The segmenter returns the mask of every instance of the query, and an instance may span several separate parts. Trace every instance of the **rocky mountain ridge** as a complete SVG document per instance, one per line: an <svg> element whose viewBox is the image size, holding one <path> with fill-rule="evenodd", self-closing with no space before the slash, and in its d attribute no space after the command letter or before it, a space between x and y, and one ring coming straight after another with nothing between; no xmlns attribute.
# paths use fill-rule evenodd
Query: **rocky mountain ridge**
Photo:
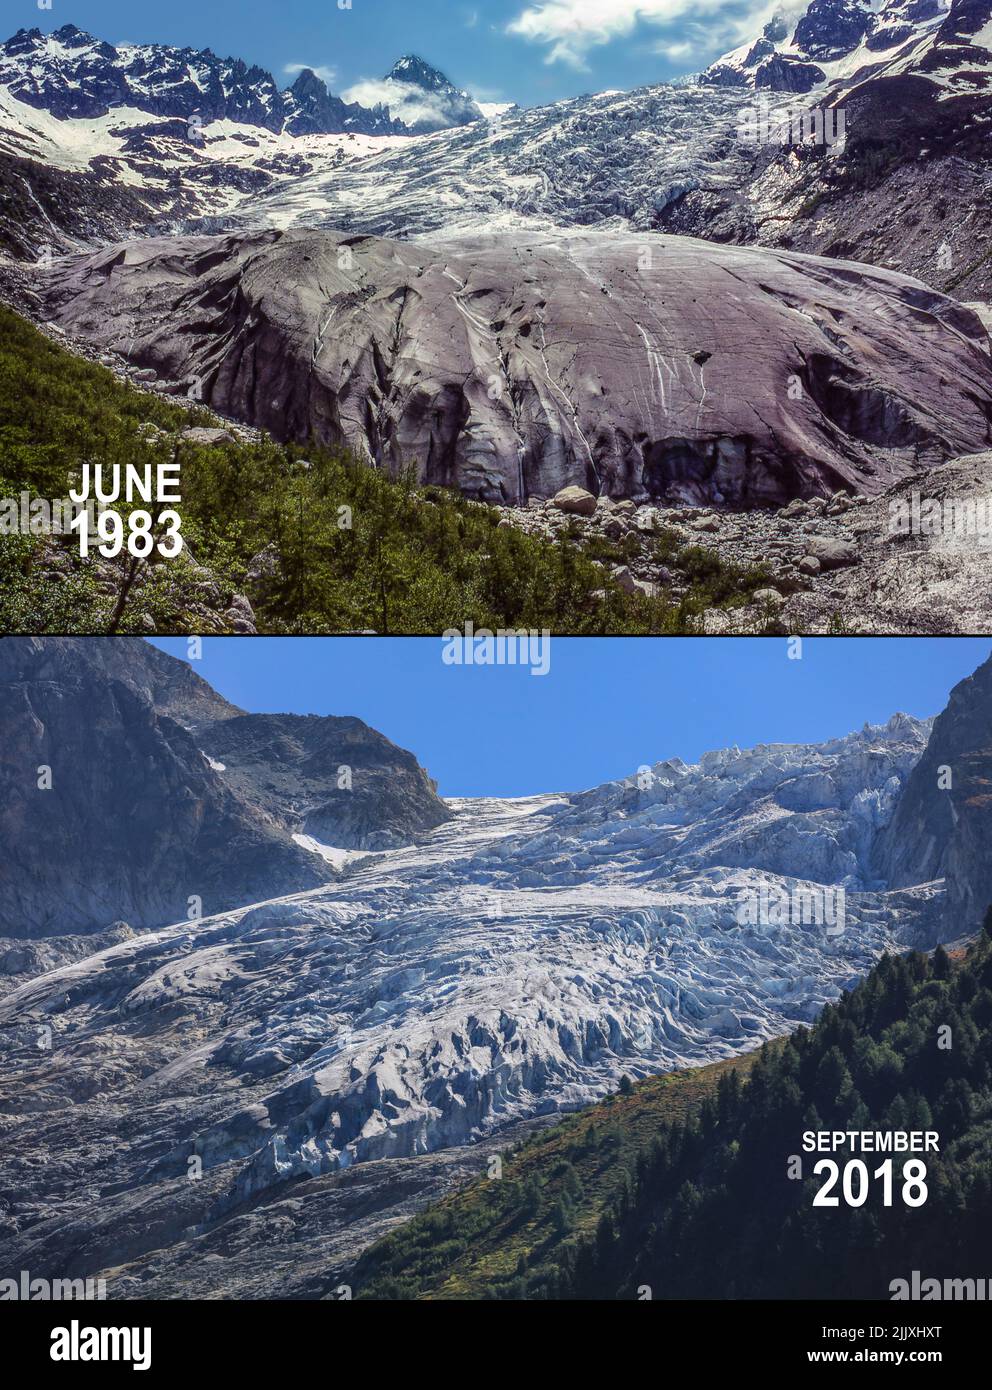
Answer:
<svg viewBox="0 0 992 1390"><path fill-rule="evenodd" d="M451 818L435 787L412 754L396 747L357 718L305 715L242 714L213 723L199 733L205 753L224 769L226 782L252 803L263 806L299 836L334 849L367 851L399 848Z"/></svg>
<svg viewBox="0 0 992 1390"><path fill-rule="evenodd" d="M704 83L798 93L805 93L822 84L836 79L863 80L893 61L905 58L917 44L930 38L948 15L950 0L812 0L807 9L792 18L783 9L765 24L759 36L713 62L700 76Z"/></svg>
<svg viewBox="0 0 992 1390"><path fill-rule="evenodd" d="M947 881L947 920L976 925L992 902L992 865L988 857L989 834L992 823L992 742L989 732L992 709L992 657L952 690L945 710L938 716L925 752L909 778L893 818L882 833L873 853L876 870L896 887L927 877Z"/></svg>
<svg viewBox="0 0 992 1390"><path fill-rule="evenodd" d="M0 770L4 856L0 874L3 890L0 936L10 939L87 934L123 920L132 928L145 928L257 899L264 884L291 892L332 880L340 861L329 849L373 848L410 842L449 817L417 761L360 721L349 718L245 715L215 694L188 666L135 638L75 639L6 638L0 646L0 723L4 731ZM31 966L31 956L8 961L8 974ZM226 764L211 748L232 759L230 776Z"/></svg>
<svg viewBox="0 0 992 1390"><path fill-rule="evenodd" d="M413 134L428 134L438 130L462 126L486 119L481 108L467 91L458 89L438 70L417 55L408 54L402 56L387 73L382 84L389 108L406 129Z"/></svg>
<svg viewBox="0 0 992 1390"><path fill-rule="evenodd" d="M0 679L4 684L85 681L95 684L121 682L144 702L152 705L158 714L168 716L191 732L245 713L218 694L187 662L176 660L151 644L138 639L113 639L98 641L81 637L50 638L31 637L4 639L0 647Z"/></svg>
<svg viewBox="0 0 992 1390"><path fill-rule="evenodd" d="M117 108L188 122L188 138L198 144L204 129L213 122L227 122L295 135L357 133L372 135L416 133L483 118L482 113L466 93L457 91L444 75L410 54L399 60L383 80L400 105L411 102L413 89L432 93L432 117L422 115L413 125L392 116L385 104L348 103L330 93L325 82L311 68L303 68L292 85L282 91L268 71L235 58L220 58L211 51L157 44L111 45L67 23L47 35L38 29L22 29L0 46L0 81L18 101L48 112L61 122L103 118Z"/></svg>

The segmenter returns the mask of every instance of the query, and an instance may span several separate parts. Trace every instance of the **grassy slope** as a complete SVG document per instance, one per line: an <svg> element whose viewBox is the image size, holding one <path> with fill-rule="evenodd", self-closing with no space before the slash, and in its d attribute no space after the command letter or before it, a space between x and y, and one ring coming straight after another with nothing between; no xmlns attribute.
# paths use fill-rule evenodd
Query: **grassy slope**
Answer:
<svg viewBox="0 0 992 1390"><path fill-rule="evenodd" d="M592 561L598 557L573 537L555 543L497 526L497 513L442 489L415 487L412 476L393 480L338 451L278 445L267 439L208 447L179 442L178 432L189 424L218 424L207 412L123 384L111 371L67 352L11 311L0 307L0 497L15 497L23 490L48 499L65 498L84 461L141 465L178 458L182 466L180 511L189 553L182 560L142 566L116 631L143 631L147 613L158 631L202 631L202 604L222 611L247 585L251 558L271 545L276 562L270 579L250 592L260 631L328 633L371 629L380 633L436 633L472 620L477 627L525 627L580 634L680 632L703 607L740 603L766 580L760 571L743 572L687 550L684 558L695 587L679 605L623 593ZM120 591L122 568L117 561L78 562L75 538L0 537L0 631L106 631ZM668 563L672 558L664 537L644 539ZM352 508L352 527L341 527L342 507ZM152 440L141 436L147 423L163 432Z"/></svg>
<svg viewBox="0 0 992 1390"><path fill-rule="evenodd" d="M662 1126L685 1121L714 1090L722 1074L735 1070L747 1074L756 1053L697 1068L669 1073L636 1083L629 1094L618 1093L536 1134L503 1156L502 1177L497 1181L485 1177L448 1198L376 1244L362 1258L353 1277L360 1298L480 1299L517 1279L525 1267L528 1281L553 1268L564 1242L595 1233L599 1218ZM568 1226L555 1207L564 1189L570 1188Z"/></svg>

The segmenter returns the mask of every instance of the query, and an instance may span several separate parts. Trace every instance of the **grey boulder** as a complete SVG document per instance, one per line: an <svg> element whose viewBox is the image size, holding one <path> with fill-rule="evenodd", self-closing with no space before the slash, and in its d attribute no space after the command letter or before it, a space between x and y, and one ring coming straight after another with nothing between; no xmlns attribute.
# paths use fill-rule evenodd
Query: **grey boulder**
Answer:
<svg viewBox="0 0 992 1390"><path fill-rule="evenodd" d="M584 489L574 485L562 489L554 496L553 501L555 507L564 512L586 516L592 516L596 510L597 502L596 497Z"/></svg>
<svg viewBox="0 0 992 1390"><path fill-rule="evenodd" d="M852 541L831 537L814 537L806 542L806 558L816 559L820 570L832 570L857 563L859 559L858 549Z"/></svg>

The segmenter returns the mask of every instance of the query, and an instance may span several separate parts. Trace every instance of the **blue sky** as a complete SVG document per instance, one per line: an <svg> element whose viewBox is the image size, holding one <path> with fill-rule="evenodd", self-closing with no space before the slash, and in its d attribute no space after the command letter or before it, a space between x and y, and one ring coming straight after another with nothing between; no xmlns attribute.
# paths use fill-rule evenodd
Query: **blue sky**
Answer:
<svg viewBox="0 0 992 1390"><path fill-rule="evenodd" d="M440 639L207 638L195 670L229 700L250 711L356 715L411 751L438 781L441 795L512 795L586 788L673 755L693 762L707 749L764 742L805 742L837 737L901 711L923 717L941 712L951 688L987 658L992 644L989 638L804 639L802 660L788 660L786 639L552 639L550 674L540 678L519 667L455 667L442 664ZM186 638L160 638L155 644L177 657L186 655Z"/></svg>
<svg viewBox="0 0 992 1390"><path fill-rule="evenodd" d="M52 0L52 9L40 10L31 0L3 4L5 38L21 26L51 30L69 21L110 42L160 42L202 48L256 62L287 84L300 65L325 70L338 93L366 78L381 78L403 52L415 51L482 100L512 100L526 106L608 88L626 89L694 71L756 33L776 7L775 0L476 0L352 0L351 9L339 9L337 0L281 0L273 5L232 0L174 0L170 5L138 5L132 0Z"/></svg>

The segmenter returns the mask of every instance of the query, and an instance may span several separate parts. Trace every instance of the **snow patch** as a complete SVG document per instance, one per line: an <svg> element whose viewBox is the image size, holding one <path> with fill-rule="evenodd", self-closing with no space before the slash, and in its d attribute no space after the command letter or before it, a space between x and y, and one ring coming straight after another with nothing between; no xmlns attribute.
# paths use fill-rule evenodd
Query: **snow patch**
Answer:
<svg viewBox="0 0 992 1390"><path fill-rule="evenodd" d="M313 853L317 854L334 868L340 870L347 864L380 852L343 849L327 845L313 837L302 833L294 833L291 838L303 848Z"/></svg>

